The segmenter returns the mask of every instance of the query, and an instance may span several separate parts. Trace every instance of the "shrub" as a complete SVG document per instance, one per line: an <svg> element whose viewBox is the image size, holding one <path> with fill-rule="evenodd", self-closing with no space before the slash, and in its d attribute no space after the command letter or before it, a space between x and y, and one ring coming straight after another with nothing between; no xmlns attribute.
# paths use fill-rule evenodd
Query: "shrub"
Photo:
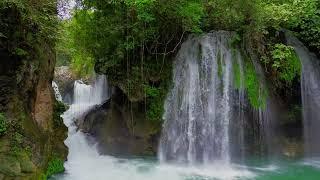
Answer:
<svg viewBox="0 0 320 180"><path fill-rule="evenodd" d="M279 79L284 81L290 84L295 78L300 76L301 69L301 65L299 59L296 54L293 47L284 45L285 44L275 44L275 45L271 53L272 55L273 60L272 67L278 74Z"/></svg>

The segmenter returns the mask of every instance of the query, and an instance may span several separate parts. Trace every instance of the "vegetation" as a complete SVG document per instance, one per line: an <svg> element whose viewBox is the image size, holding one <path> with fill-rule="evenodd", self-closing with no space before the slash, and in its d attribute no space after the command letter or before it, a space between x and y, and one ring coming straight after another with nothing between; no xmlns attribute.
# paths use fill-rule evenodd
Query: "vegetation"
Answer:
<svg viewBox="0 0 320 180"><path fill-rule="evenodd" d="M301 72L301 64L293 48L294 47L287 46L283 44L276 44L274 47L273 51L270 53L272 54L273 62L272 67L273 67L275 71L279 73L279 79L284 81L290 83L295 79L293 78L299 77Z"/></svg>
<svg viewBox="0 0 320 180"><path fill-rule="evenodd" d="M255 109L262 108L262 109L266 107L267 90L263 85L260 78L257 74L253 64L252 63L248 58L246 62L245 72L245 76L244 80L245 88L247 92L250 103Z"/></svg>
<svg viewBox="0 0 320 180"><path fill-rule="evenodd" d="M7 123L5 117L1 112L0 114L0 136L4 135L6 133L7 127Z"/></svg>
<svg viewBox="0 0 320 180"><path fill-rule="evenodd" d="M149 120L157 121L161 118L164 111L164 101L167 94L167 89L166 87L162 87L158 88L150 86L146 86L145 90L146 92L147 101L146 102L148 108L146 113L148 121Z"/></svg>
<svg viewBox="0 0 320 180"><path fill-rule="evenodd" d="M59 127L63 125L63 120L61 116L61 114L65 112L67 109L66 105L63 103L59 101L55 101L54 107L54 111L53 115L54 125L55 127Z"/></svg>
<svg viewBox="0 0 320 180"><path fill-rule="evenodd" d="M300 7L300 14L304 14L298 23L295 24L292 29L297 32L296 34L304 43L308 45L310 49L314 51L320 58L320 25L319 27L320 21L320 2L318 1L309 1L310 6L306 7Z"/></svg>
<svg viewBox="0 0 320 180"><path fill-rule="evenodd" d="M44 180L48 179L50 177L55 174L64 172L64 161L58 158L54 158L49 161L48 166L46 172L43 177Z"/></svg>
<svg viewBox="0 0 320 180"><path fill-rule="evenodd" d="M70 65L76 74L83 77L87 76L92 75L94 67L94 62L91 54L88 50L85 38L87 30L84 30L83 24L87 21L87 17L83 17L83 19L79 18L75 18L61 22L59 28L59 32L58 36L59 42L56 47L57 53L58 65Z"/></svg>
<svg viewBox="0 0 320 180"><path fill-rule="evenodd" d="M145 87L158 88L157 92L164 91L162 84L168 84L164 74L165 65L170 63L183 39L190 33L200 33L218 29L229 30L238 32L236 42L246 41L249 47L257 51L262 61L267 61L278 79L289 85L299 72L299 66L292 50L281 45L280 41L268 40L275 31L285 28L296 31L310 46L318 48L319 30L317 25L319 18L319 4L317 0L246 0L242 1L234 0L210 0L206 1L198 0L123 0L116 1L106 0L80 0L81 7L75 10L72 18L62 22L61 41L58 45L58 55L66 62L70 62L75 71L82 74L90 74L94 68L98 72L107 74L110 81L115 85L121 87L131 99L153 99L145 92ZM160 114L161 110L151 110L148 115ZM275 48L263 48L265 41L269 42L269 46ZM159 106L148 102L148 107ZM286 57L280 57L283 51ZM163 102L163 99L155 102Z"/></svg>
<svg viewBox="0 0 320 180"><path fill-rule="evenodd" d="M0 163L1 179L40 179L40 175L44 170L52 154L56 154L63 159L67 156L66 149L63 143L65 136L66 128L62 126L55 129L51 126L52 115L50 110L52 105L50 102L39 105L38 97L43 94L45 98L52 98L43 88L47 88L52 78L55 60L54 53L54 48L57 36L56 32L58 23L56 4L56 0L0 0L0 55L1 59L0 72L1 76L0 81L1 86L0 111L1 109L0 120ZM48 114L40 115L43 124L39 123L36 110L39 106ZM49 108L48 112L45 108Z"/></svg>
<svg viewBox="0 0 320 180"><path fill-rule="evenodd" d="M47 42L52 44L55 43L56 37L56 27L57 23L56 10L56 5L55 1L49 0L44 0L39 3L31 2L28 0L2 0L0 3L0 27L5 27L0 29L0 47L6 48L11 55L15 55L20 57L29 59L32 58L33 54L36 50L36 44L39 44L41 40L45 40Z"/></svg>

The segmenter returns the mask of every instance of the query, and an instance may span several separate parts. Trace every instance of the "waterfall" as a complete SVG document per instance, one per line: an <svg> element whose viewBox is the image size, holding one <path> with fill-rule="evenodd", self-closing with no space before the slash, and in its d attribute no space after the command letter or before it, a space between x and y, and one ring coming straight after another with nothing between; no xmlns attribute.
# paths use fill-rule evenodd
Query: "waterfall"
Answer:
<svg viewBox="0 0 320 180"><path fill-rule="evenodd" d="M301 92L302 102L303 118L304 132L305 152L306 156L320 156L320 145L319 141L320 133L320 64L320 59L317 58L315 54L311 53L298 39L292 36L287 33L286 36L289 45L294 47L297 54L301 62L302 67L301 76Z"/></svg>
<svg viewBox="0 0 320 180"><path fill-rule="evenodd" d="M87 168L83 167L88 160L93 159L98 159L99 155L97 150L93 143L89 141L89 137L80 131L78 131L76 126L75 121L83 116L90 110L97 105L101 104L108 99L110 95L109 90L106 79L105 75L99 75L94 79L93 85L89 85L85 84L80 80L74 81L74 98L73 103L70 107L62 116L65 124L68 128L68 137L65 141L65 143L69 149L68 160L65 164L67 175L62 179L76 179L80 170L81 173L81 168Z"/></svg>
<svg viewBox="0 0 320 180"><path fill-rule="evenodd" d="M108 99L109 93L105 93L108 92L107 86L108 87L106 79L106 77L102 75L98 76L97 76L93 85L86 85L83 81L79 80L75 81L74 86L74 97L73 104L88 104L95 105L100 104L104 101Z"/></svg>
<svg viewBox="0 0 320 180"><path fill-rule="evenodd" d="M57 101L61 101L62 103L62 97L60 92L59 89L58 84L57 86L56 82L52 81L52 85L54 92L55 97Z"/></svg>
<svg viewBox="0 0 320 180"><path fill-rule="evenodd" d="M243 141L243 114L241 106L245 103L244 97L243 82L244 71L242 59L240 53L229 46L229 41L232 37L232 33L220 31L197 37L190 37L182 46L175 61L173 73L173 80L174 84L165 102L164 125L159 148L159 157L161 161L174 161L187 164L202 163L206 164L215 161L226 163L230 163L230 125L237 114L240 119L238 130L240 141ZM234 85L233 69L236 65L239 69L240 90L236 93Z"/></svg>

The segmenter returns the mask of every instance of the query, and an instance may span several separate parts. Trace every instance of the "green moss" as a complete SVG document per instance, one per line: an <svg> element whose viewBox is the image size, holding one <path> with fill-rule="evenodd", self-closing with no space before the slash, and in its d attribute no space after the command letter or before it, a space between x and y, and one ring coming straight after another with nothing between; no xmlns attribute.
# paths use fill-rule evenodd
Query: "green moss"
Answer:
<svg viewBox="0 0 320 180"><path fill-rule="evenodd" d="M5 114L0 113L0 136L1 136L5 134L7 130L7 125L8 127L5 116L3 115Z"/></svg>
<svg viewBox="0 0 320 180"><path fill-rule="evenodd" d="M250 103L253 107L257 109L260 108L265 108L266 105L267 93L268 95L267 90L263 86L260 81L256 73L255 69L253 65L249 59L248 58L246 62L245 73L245 86L248 96Z"/></svg>
<svg viewBox="0 0 320 180"><path fill-rule="evenodd" d="M21 175L21 171L18 159L16 157L10 156L6 155L8 156L0 156L0 162L1 160L0 167L0 173L3 173L10 176L17 176Z"/></svg>
<svg viewBox="0 0 320 180"><path fill-rule="evenodd" d="M22 146L24 139L23 134L22 136L19 132L15 132L12 134L11 141L11 154L14 155L19 155L19 153L20 153L25 150L22 147Z"/></svg>
<svg viewBox="0 0 320 180"><path fill-rule="evenodd" d="M46 172L43 176L43 179L46 179L52 176L52 175L64 172L65 168L64 170L64 161L58 158L54 158L49 161L48 166Z"/></svg>
<svg viewBox="0 0 320 180"><path fill-rule="evenodd" d="M13 176L17 176L26 175L23 173L32 173L36 171L37 169L33 162L31 161L30 157L31 157L29 152L22 148L20 148L19 151L15 152L15 154L11 153L13 152L8 153L0 154L0 161L2 162L0 165L0 173L4 173L6 175Z"/></svg>

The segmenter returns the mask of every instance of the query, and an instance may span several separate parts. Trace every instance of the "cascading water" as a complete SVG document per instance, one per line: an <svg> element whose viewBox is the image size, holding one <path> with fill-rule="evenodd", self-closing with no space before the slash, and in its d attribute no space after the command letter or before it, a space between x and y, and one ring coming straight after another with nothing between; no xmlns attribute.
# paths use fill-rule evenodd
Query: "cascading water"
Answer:
<svg viewBox="0 0 320 180"><path fill-rule="evenodd" d="M60 93L58 85L53 81L52 82L52 86L54 91L55 97L57 101L62 101L62 97Z"/></svg>
<svg viewBox="0 0 320 180"><path fill-rule="evenodd" d="M64 179L77 179L79 172L84 165L81 163L87 163L86 160L94 159L99 157L98 152L95 147L94 144L90 144L87 136L80 131L78 131L76 126L75 121L83 116L87 112L95 106L101 104L109 98L109 91L106 79L106 77L102 75L98 75L92 85L87 85L79 80L74 82L74 102L70 107L62 116L65 124L68 128L68 137L65 141L65 143L69 149L68 160L65 164L67 175L65 175Z"/></svg>
<svg viewBox="0 0 320 180"><path fill-rule="evenodd" d="M230 163L230 145L229 128L231 120L238 113L243 115L241 106L244 102L243 85L243 63L239 52L232 50L229 46L229 40L233 37L231 33L221 31L208 34L202 37L191 37L183 44L176 60L174 69L173 78L174 85L165 103L165 112L164 116L165 121L159 149L159 156L161 161L173 161L190 164L199 163L207 164L216 161L226 163ZM233 67L235 63L239 69L240 89L237 97L233 86ZM238 127L239 131L243 132L242 127ZM238 55L237 58L233 58L234 54ZM243 133L240 138L243 142ZM235 104L239 108L234 108Z"/></svg>
<svg viewBox="0 0 320 180"><path fill-rule="evenodd" d="M320 61L315 54L311 53L298 39L288 34L287 32L286 37L288 45L293 46L300 60L302 65L301 80L301 92L302 100L303 118L304 132L305 152L306 156L310 157L315 156L320 156L320 145L319 141L320 133L320 64L319 66Z"/></svg>

